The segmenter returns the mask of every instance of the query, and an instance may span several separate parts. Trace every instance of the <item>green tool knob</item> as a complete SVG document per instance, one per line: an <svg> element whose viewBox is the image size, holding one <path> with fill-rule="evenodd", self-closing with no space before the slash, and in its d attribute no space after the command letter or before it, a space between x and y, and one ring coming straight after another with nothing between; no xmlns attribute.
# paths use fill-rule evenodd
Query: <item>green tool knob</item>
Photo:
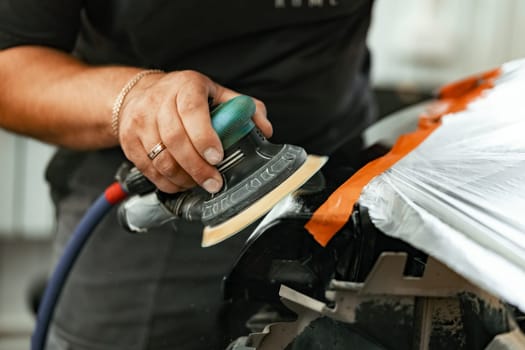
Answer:
<svg viewBox="0 0 525 350"><path fill-rule="evenodd" d="M212 126L219 136L225 150L240 140L252 130L256 126L251 119L256 109L254 101L249 96L241 95L219 105L211 111Z"/></svg>

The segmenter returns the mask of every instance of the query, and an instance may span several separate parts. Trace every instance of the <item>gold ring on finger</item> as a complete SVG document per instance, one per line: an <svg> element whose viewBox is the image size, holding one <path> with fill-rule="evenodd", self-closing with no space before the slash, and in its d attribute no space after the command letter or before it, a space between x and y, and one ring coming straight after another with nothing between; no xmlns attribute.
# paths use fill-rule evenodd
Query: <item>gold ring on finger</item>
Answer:
<svg viewBox="0 0 525 350"><path fill-rule="evenodd" d="M149 151L148 155L147 155L150 160L154 160L162 151L166 149L166 146L162 143L164 142L159 142Z"/></svg>

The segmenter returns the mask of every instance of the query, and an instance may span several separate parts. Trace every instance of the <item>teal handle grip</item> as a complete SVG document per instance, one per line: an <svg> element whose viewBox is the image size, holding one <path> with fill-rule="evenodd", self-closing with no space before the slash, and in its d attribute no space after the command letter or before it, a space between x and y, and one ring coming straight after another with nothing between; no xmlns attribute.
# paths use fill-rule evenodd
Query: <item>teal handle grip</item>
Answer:
<svg viewBox="0 0 525 350"><path fill-rule="evenodd" d="M212 126L219 136L225 150L237 142L250 132L255 126L251 118L255 112L256 109L254 101L249 96L241 95L219 105L211 111L211 116Z"/></svg>

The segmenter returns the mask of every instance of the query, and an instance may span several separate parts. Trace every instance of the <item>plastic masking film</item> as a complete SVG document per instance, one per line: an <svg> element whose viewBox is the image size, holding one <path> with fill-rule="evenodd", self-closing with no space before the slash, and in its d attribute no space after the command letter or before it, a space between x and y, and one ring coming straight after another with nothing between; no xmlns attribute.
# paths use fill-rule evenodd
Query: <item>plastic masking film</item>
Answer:
<svg viewBox="0 0 525 350"><path fill-rule="evenodd" d="M375 226L388 235L402 239L441 261L480 287L513 304L525 311L525 91L525 60L507 63L501 67L502 74L496 81L494 87L483 92L481 97L469 103L465 110L446 115L441 120L441 124L417 147L387 170L372 180L363 190L359 199L361 205L368 208L371 219Z"/></svg>
<svg viewBox="0 0 525 350"><path fill-rule="evenodd" d="M425 115L420 116L418 129L413 132L399 137L392 149L386 155L371 162L358 171L332 194L322 206L317 209L305 227L313 236L320 245L325 246L330 240L344 225L348 220L353 210L354 205L358 200L364 187L374 178L388 169L413 150L431 134L434 130L440 126L442 115L463 110L473 100L479 97L485 90L493 87L494 80L500 76L502 70L498 68L445 86L439 92L440 99L432 105Z"/></svg>

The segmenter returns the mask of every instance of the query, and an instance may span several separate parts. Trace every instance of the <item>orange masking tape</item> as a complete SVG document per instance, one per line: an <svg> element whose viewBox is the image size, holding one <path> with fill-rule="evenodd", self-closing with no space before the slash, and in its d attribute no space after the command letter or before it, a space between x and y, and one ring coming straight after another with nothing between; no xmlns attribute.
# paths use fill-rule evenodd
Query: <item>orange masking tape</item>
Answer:
<svg viewBox="0 0 525 350"><path fill-rule="evenodd" d="M391 150L385 155L367 164L353 175L334 192L314 213L305 226L320 245L326 246L332 237L346 224L363 189L371 180L385 171L414 149L441 125L441 119L443 115L464 110L470 102L481 95L484 90L492 88L495 80L502 73L499 68L446 86L439 92L440 98L425 114L420 116L417 130L399 137Z"/></svg>
<svg viewBox="0 0 525 350"><path fill-rule="evenodd" d="M318 243L325 247L335 233L341 229L348 220L355 204L359 198L363 188L375 177L382 173L415 148L431 133L439 126L439 123L434 123L434 125L419 129L411 133L399 137L395 144L389 153L369 163L359 170L334 192L322 206L317 209L305 227L314 237Z"/></svg>
<svg viewBox="0 0 525 350"><path fill-rule="evenodd" d="M464 96L466 94L474 90L487 81L492 81L497 78L501 75L501 68L497 68L480 74L469 77L443 86L439 89L438 94L438 99L452 99Z"/></svg>

